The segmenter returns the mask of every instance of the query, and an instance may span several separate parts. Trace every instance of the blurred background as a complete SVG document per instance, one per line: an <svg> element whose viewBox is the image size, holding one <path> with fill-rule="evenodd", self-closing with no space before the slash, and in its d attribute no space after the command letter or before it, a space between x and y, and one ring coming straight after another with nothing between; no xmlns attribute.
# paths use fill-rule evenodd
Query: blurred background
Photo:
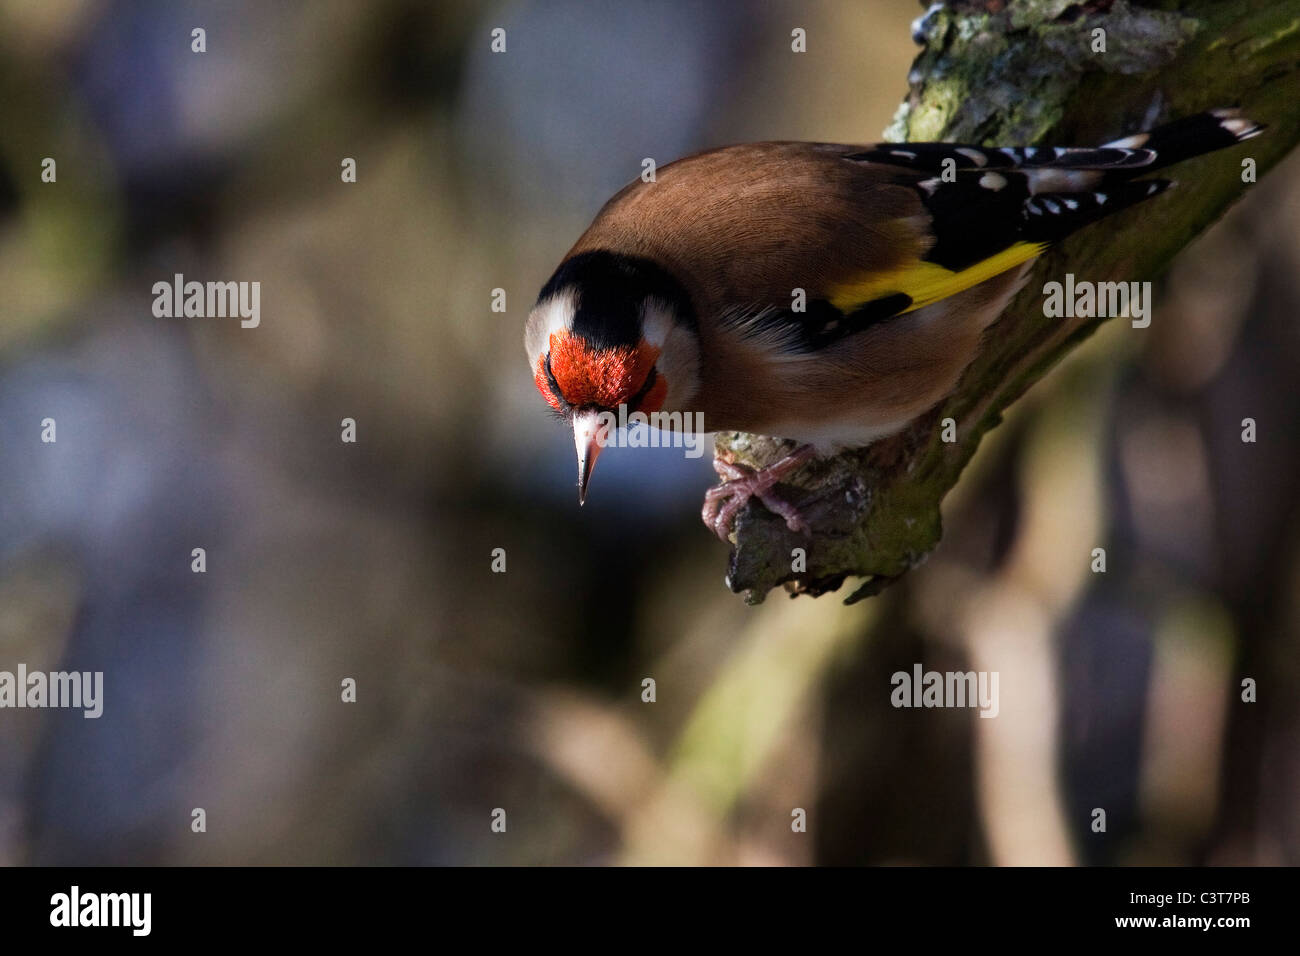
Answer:
<svg viewBox="0 0 1300 956"><path fill-rule="evenodd" d="M905 91L914 0L787 2L226 2L0 0L0 670L104 670L104 716L61 710L0 710L0 864L852 864L1296 863L1300 858L1300 508L1300 156L1271 173L1164 277L1150 330L1110 322L1029 394L986 442L946 506L946 539L927 565L878 598L846 609L835 596L745 605L722 585L727 553L697 518L712 468L673 449L614 449L603 456L585 509L576 507L571 438L536 396L522 348L522 324L539 287L605 199L642 169L703 147L753 139L876 140ZM889 675L913 667L1000 673L1000 714L891 708ZM261 321L154 318L152 283L185 278L261 282ZM1107 549L1107 573L1089 571L1094 547ZM807 54L790 52L793 28L807 30ZM57 183L41 182L42 158L57 159ZM1240 701L1245 677L1259 682L1258 703ZM40 442L43 418L57 420L57 443ZM1258 442L1241 442L1244 417L1258 421ZM356 419L357 442L340 441L342 418ZM791 832L793 809L806 810L808 833ZM342 159L356 159L356 183L341 182ZM206 549L207 572L191 572L193 548ZM191 52L193 28L206 30L206 53ZM493 809L507 811L506 833L491 832ZM356 680L356 703L341 701L343 679Z"/></svg>

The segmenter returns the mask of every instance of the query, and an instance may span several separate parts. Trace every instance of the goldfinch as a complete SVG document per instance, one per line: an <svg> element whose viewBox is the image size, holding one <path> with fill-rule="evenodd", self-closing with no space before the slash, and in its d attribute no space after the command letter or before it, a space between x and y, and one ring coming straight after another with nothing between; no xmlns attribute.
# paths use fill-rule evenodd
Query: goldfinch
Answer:
<svg viewBox="0 0 1300 956"><path fill-rule="evenodd" d="M653 182L635 181L609 200L545 284L526 322L525 346L536 386L549 405L572 423L578 462L579 501L584 501L592 468L609 434L609 413L698 413L706 431L740 431L794 440L801 446L786 459L756 473L726 460L714 463L725 482L707 494L703 519L725 541L736 511L753 495L800 531L802 519L774 490L776 483L816 455L865 444L899 430L950 394L978 349L982 335L1017 291L1030 262L1051 245L1089 223L1159 194L1173 183L1139 177L1173 163L1246 140L1264 129L1232 109L1217 109L1094 148L982 147L937 143L858 145L769 141L708 150L663 166Z"/></svg>

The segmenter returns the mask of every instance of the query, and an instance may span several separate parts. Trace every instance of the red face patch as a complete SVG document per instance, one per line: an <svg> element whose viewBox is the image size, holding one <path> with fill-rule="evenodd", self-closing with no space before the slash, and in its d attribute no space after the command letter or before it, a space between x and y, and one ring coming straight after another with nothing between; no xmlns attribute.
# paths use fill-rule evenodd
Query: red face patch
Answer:
<svg viewBox="0 0 1300 956"><path fill-rule="evenodd" d="M583 340L565 331L557 331L550 336L550 371L566 402L573 407L597 406L612 409L632 401L641 391L659 355L659 350L644 342L636 347L627 346L608 349L594 349ZM656 380L634 409L648 412L660 409L666 393L667 382L658 374ZM549 384L543 359L536 370L535 383L543 396L556 410L562 410Z"/></svg>

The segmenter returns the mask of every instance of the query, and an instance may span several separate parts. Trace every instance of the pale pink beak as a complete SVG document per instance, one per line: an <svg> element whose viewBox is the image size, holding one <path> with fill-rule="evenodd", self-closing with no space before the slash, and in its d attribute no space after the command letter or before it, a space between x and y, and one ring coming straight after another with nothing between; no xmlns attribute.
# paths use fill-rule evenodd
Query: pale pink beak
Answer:
<svg viewBox="0 0 1300 956"><path fill-rule="evenodd" d="M599 413L593 410L574 412L573 419L575 446L577 455L579 500L581 506L584 502L590 476L608 433L608 424L600 420Z"/></svg>

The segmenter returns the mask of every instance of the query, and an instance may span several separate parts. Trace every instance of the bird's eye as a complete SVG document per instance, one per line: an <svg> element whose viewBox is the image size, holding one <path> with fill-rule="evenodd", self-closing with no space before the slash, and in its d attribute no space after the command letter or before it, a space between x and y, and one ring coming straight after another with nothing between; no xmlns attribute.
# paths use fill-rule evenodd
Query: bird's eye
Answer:
<svg viewBox="0 0 1300 956"><path fill-rule="evenodd" d="M566 399L551 369L551 356L548 351L544 361L543 369L547 385L551 395L547 397L549 402L556 411L565 414L570 409L570 404Z"/></svg>
<svg viewBox="0 0 1300 956"><path fill-rule="evenodd" d="M637 410L656 383L658 375L656 368L652 366L643 384L636 394L632 396L627 403L629 411L633 411Z"/></svg>

